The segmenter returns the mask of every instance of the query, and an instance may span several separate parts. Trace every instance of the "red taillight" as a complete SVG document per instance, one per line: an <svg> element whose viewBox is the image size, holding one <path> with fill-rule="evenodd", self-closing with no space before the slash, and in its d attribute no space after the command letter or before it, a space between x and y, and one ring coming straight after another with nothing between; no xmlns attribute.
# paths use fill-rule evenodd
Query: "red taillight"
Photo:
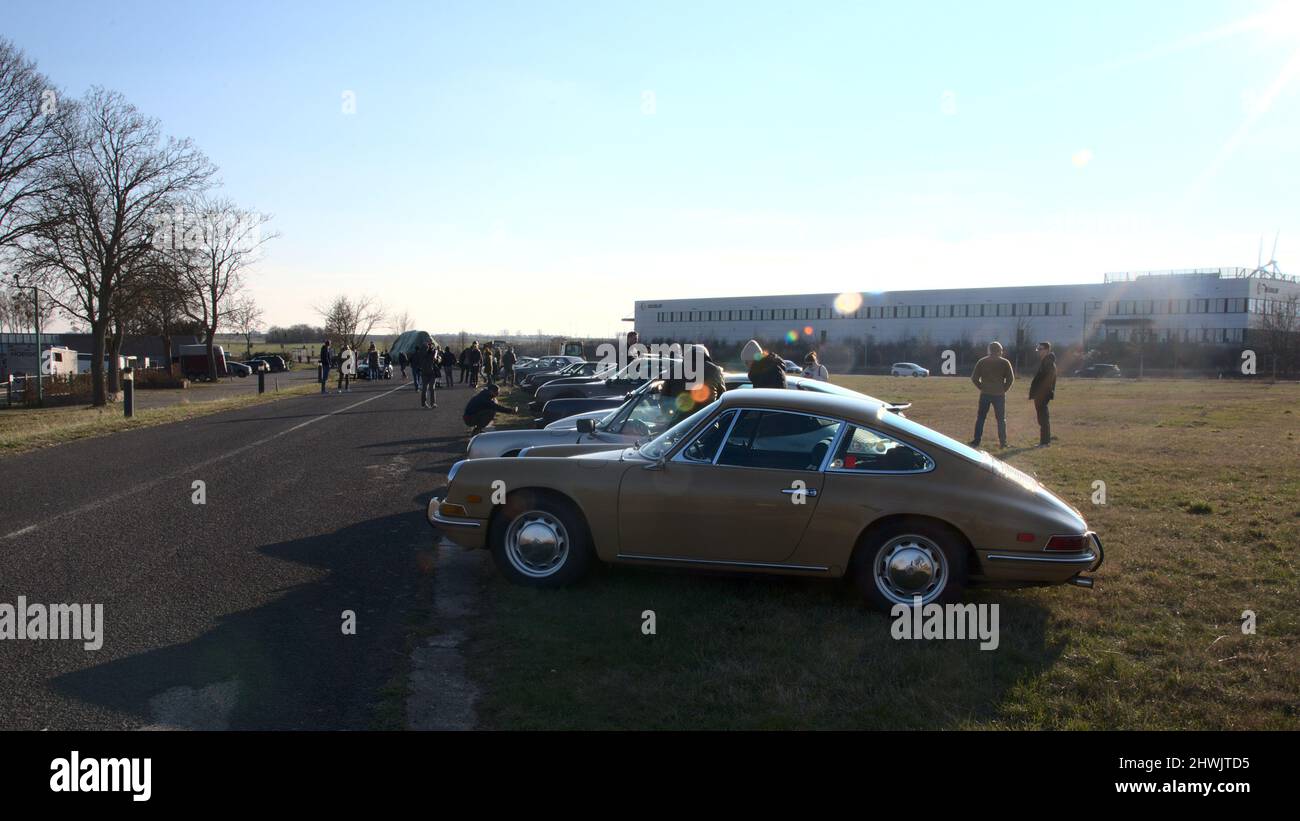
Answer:
<svg viewBox="0 0 1300 821"><path fill-rule="evenodd" d="M1088 537L1085 533L1078 535L1056 535L1049 538L1044 549L1050 551L1073 552L1082 552L1087 548L1088 542Z"/></svg>

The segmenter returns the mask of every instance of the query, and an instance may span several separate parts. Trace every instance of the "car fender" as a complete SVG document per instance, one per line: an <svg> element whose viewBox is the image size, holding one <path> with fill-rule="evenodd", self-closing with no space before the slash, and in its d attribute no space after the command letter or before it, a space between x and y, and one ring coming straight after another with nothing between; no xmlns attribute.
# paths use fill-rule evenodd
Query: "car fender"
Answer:
<svg viewBox="0 0 1300 821"><path fill-rule="evenodd" d="M464 506L469 517L490 527L493 515L501 506L501 490L509 497L513 494L529 491L555 493L573 503L585 519L598 554L604 561L612 561L618 551L617 495L623 471L642 467L640 462L625 462L615 458L593 458L536 457L532 458L491 458L460 462L448 489L446 501Z"/></svg>

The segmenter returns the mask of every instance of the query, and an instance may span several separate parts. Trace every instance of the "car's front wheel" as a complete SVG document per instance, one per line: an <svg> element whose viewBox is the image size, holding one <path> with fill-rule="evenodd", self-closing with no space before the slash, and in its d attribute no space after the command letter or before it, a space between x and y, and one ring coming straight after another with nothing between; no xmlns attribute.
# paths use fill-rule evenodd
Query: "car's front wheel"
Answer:
<svg viewBox="0 0 1300 821"><path fill-rule="evenodd" d="M494 517L489 535L493 557L498 569L514 583L537 587L561 587L578 580L590 566L593 554L591 540L584 520L572 504L552 496L523 491L511 495Z"/></svg>
<svg viewBox="0 0 1300 821"><path fill-rule="evenodd" d="M960 537L950 529L938 523L917 520L896 522L880 529L858 548L855 558L855 582L873 607L886 612L899 604L913 606L918 596L922 605L955 602L960 598L966 579L966 550Z"/></svg>

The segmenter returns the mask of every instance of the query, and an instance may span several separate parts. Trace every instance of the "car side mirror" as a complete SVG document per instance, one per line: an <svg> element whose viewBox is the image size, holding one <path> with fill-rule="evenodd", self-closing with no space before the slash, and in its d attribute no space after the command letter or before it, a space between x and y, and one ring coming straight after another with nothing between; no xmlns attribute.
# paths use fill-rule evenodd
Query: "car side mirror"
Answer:
<svg viewBox="0 0 1300 821"><path fill-rule="evenodd" d="M595 432L596 420L587 418L588 419L579 419L576 423L577 431L581 434L590 434Z"/></svg>

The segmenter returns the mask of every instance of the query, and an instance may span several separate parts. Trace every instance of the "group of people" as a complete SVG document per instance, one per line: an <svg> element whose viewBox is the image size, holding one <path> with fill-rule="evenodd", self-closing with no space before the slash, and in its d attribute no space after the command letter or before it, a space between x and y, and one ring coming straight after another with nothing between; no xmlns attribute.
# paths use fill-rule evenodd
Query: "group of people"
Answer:
<svg viewBox="0 0 1300 821"><path fill-rule="evenodd" d="M402 378L406 378L406 371L409 366L412 370L417 384L422 384L423 375L430 364L437 365L431 370L438 387L449 388L456 384L469 384L471 388L483 384L497 383L514 384L513 367L519 361L512 345L498 351L492 343L481 345L476 340L457 355L449 345L439 351L431 340L429 346L434 347L438 360L431 364L427 359L427 350L419 350L408 356L405 352L399 353L398 360ZM459 369L459 383L454 378Z"/></svg>
<svg viewBox="0 0 1300 821"><path fill-rule="evenodd" d="M356 377L355 370L356 357L350 345L344 341L342 349L335 353L331 340L327 339L321 346L319 358L319 378L322 394L326 393L331 372L337 369L338 375L337 392L350 392L352 379ZM389 362L388 350L379 351L374 343L370 343L366 356L366 363L369 374L373 375L380 372L381 366L386 367ZM346 365L350 358L353 362L353 370L349 370Z"/></svg>
<svg viewBox="0 0 1300 821"><path fill-rule="evenodd" d="M977 361L970 378L980 392L974 436L969 444L978 448L982 439L985 422L990 408L995 414L1000 448L1007 448L1005 397L1015 380L1014 370L1010 361L1003 356L1003 346L995 340L988 345L986 356ZM1051 443L1049 404L1053 399L1057 373L1051 342L1037 343L1036 352L1039 358L1039 367L1031 382L1027 399L1033 402L1040 431L1039 447L1048 447Z"/></svg>
<svg viewBox="0 0 1300 821"><path fill-rule="evenodd" d="M440 387L448 390L458 384L468 384L471 389L478 388L481 378L484 387L470 398L462 414L464 423L476 434L486 428L498 412L515 414L519 412L517 407L506 407L496 402L500 389L497 379L504 378L513 383L513 367L517 359L512 346L498 353L490 343L481 347L477 341L457 355L447 346L440 350L433 340L428 340L424 349L415 351L411 356L399 355L403 376L408 365L412 369L414 385L420 396L421 407L437 409L436 390ZM455 382L455 371L459 366L461 374L460 383Z"/></svg>
<svg viewBox="0 0 1300 821"><path fill-rule="evenodd" d="M440 350L431 338L423 348L410 353L399 352L398 362L405 380L407 368L411 369L414 387L420 396L421 407L436 409L436 389L454 387L456 368L460 368L460 383L477 389L481 379L484 387L469 399L463 413L463 422L475 433L479 433L491 423L497 412L518 413L518 408L503 406L496 401L500 391L497 379L513 383L513 368L518 359L512 346L498 353L490 343L481 347L477 341L456 356L450 346ZM320 376L321 394L326 394L331 372L338 370L338 393L350 392L353 374L345 366L353 349L345 342L342 349L336 352L330 339L326 339L320 349ZM372 342L367 352L367 365L372 374L389 365L390 358L387 350L380 352Z"/></svg>

